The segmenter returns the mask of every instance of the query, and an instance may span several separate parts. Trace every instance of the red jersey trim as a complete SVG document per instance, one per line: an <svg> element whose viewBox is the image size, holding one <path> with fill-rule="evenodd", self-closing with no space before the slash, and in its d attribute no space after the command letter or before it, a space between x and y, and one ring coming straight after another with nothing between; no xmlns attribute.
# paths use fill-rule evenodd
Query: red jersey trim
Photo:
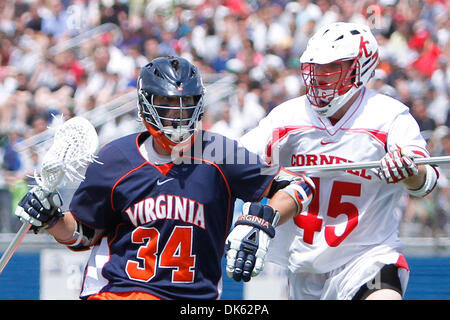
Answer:
<svg viewBox="0 0 450 320"><path fill-rule="evenodd" d="M266 147L266 161L271 164L272 156L272 149L283 140L287 138L291 134L299 132L306 131L311 129L326 130L326 129L315 126L288 126L284 127L277 128L272 131L272 138L269 142ZM387 133L379 130L374 129L358 128L353 129L351 128L340 128L339 130L347 131L357 133L368 134L372 138L378 142L384 147L385 147L387 140Z"/></svg>
<svg viewBox="0 0 450 320"><path fill-rule="evenodd" d="M386 132L374 129L358 128L353 129L349 128L347 129L345 128L341 128L341 130L352 132L367 134L378 142L385 147L385 146L387 142L387 134Z"/></svg>
<svg viewBox="0 0 450 320"><path fill-rule="evenodd" d="M325 130L323 129L318 127L312 126L307 125L309 126L304 125L306 126L288 126L276 128L272 131L272 138L268 143L266 147L266 160L269 164L271 161L272 153L272 149L283 140L293 133L300 132L312 129L316 129Z"/></svg>

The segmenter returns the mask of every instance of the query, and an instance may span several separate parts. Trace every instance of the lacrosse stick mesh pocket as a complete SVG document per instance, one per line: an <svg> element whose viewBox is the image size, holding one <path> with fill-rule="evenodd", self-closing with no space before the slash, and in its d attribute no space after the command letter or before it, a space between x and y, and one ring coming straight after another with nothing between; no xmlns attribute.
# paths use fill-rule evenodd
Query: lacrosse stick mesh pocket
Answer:
<svg viewBox="0 0 450 320"><path fill-rule="evenodd" d="M53 144L44 156L41 170L40 177L35 177L39 185L49 191L53 191L65 176L72 181L77 180L83 180L84 176L77 170L84 168L90 163L95 161L95 155L98 145L98 137L95 129L89 121L81 117L74 117L67 121L57 128L54 137Z"/></svg>

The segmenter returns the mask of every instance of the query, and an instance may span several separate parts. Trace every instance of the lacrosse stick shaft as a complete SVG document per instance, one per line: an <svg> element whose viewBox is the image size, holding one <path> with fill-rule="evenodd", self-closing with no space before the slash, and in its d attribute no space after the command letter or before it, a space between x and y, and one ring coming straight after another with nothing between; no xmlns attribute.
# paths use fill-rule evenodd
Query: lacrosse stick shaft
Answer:
<svg viewBox="0 0 450 320"><path fill-rule="evenodd" d="M13 239L10 243L8 247L3 254L0 260L0 275L16 250L19 245L26 234L29 230L31 226L31 224L27 222L24 222L19 230L16 234Z"/></svg>
<svg viewBox="0 0 450 320"><path fill-rule="evenodd" d="M380 161L369 161L367 162L341 163L337 164L321 165L306 166L288 167L284 168L287 170L295 172L295 171L318 172L332 171L351 170L366 169L379 168L380 164ZM420 158L414 159L414 163L418 165L434 164L434 165L450 163L450 156L440 156L438 157Z"/></svg>

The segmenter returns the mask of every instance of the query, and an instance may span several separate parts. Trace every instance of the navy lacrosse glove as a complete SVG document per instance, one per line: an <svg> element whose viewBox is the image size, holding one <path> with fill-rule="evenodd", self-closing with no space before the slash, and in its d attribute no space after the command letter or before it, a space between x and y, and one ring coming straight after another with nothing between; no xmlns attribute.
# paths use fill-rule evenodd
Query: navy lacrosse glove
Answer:
<svg viewBox="0 0 450 320"><path fill-rule="evenodd" d="M19 217L21 220L32 224L31 229L36 233L42 228L47 228L51 227L63 216L61 208L62 204L62 200L58 192L52 192L50 193L43 191L41 187L37 186L31 189L20 201L16 210L15 211L15 215Z"/></svg>
<svg viewBox="0 0 450 320"><path fill-rule="evenodd" d="M243 209L243 214L238 218L233 229L226 239L227 261L226 269L227 275L237 281L243 280L245 282L249 282L250 278L256 276L263 270L265 257L267 252L270 241L275 235L275 228L278 223L280 217L279 213L269 206L258 203L245 203Z"/></svg>

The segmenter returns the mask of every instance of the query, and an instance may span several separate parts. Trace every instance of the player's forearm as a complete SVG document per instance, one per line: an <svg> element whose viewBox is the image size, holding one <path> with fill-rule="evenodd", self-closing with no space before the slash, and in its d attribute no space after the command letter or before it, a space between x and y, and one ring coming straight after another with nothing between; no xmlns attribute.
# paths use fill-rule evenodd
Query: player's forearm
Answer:
<svg viewBox="0 0 450 320"><path fill-rule="evenodd" d="M418 175L412 176L407 179L406 178L403 182L408 189L412 190L416 190L421 188L425 182L426 174L426 170L425 166L419 166L419 171Z"/></svg>
<svg viewBox="0 0 450 320"><path fill-rule="evenodd" d="M284 223L293 217L297 212L297 206L295 202L290 195L283 191L279 191L274 194L274 196L269 200L268 205L280 213L280 220L278 224L279 225Z"/></svg>
<svg viewBox="0 0 450 320"><path fill-rule="evenodd" d="M53 227L46 229L48 233L52 235L57 241L63 242L67 240L72 238L77 227L77 223L76 221L70 212L66 212L63 218L59 219L58 221Z"/></svg>

